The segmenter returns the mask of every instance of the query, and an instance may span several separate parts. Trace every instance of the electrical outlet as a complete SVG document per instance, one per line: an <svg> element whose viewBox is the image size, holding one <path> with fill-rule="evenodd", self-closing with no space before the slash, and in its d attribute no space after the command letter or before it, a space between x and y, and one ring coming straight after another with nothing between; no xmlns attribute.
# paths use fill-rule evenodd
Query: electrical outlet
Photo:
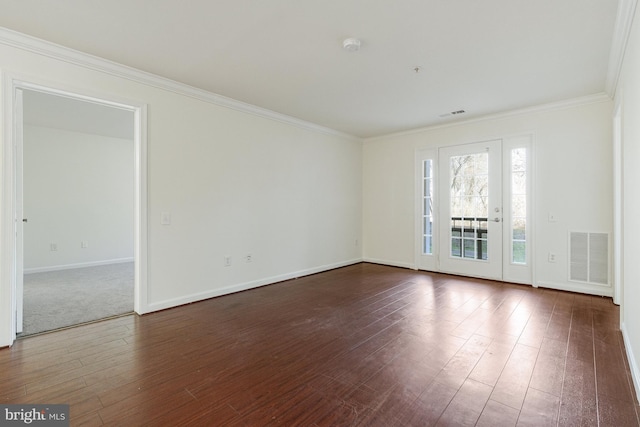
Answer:
<svg viewBox="0 0 640 427"><path fill-rule="evenodd" d="M89 247L88 242L89 241L81 241L81 248L87 248Z"/></svg>
<svg viewBox="0 0 640 427"><path fill-rule="evenodd" d="M57 244L55 243L51 243L50 246L50 251L57 251L58 249Z"/></svg>
<svg viewBox="0 0 640 427"><path fill-rule="evenodd" d="M557 262L556 261L556 254L551 252L549 252L548 257L548 262L553 263Z"/></svg>
<svg viewBox="0 0 640 427"><path fill-rule="evenodd" d="M224 266L227 267L231 266L231 261L232 261L230 256L225 256L224 259Z"/></svg>
<svg viewBox="0 0 640 427"><path fill-rule="evenodd" d="M251 263L252 261L252 256L251 254L247 254L245 257L246 264L247 263Z"/></svg>

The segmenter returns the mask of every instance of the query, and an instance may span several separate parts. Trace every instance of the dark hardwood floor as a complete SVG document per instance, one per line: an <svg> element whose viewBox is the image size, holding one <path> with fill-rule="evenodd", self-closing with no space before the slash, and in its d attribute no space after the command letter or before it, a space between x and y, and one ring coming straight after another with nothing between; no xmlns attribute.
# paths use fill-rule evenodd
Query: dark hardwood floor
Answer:
<svg viewBox="0 0 640 427"><path fill-rule="evenodd" d="M329 426L338 425L406 426L448 425L509 426L638 426L638 407L618 325L619 311L610 299L368 264L360 264L139 317L129 316L24 339L0 351L0 394L2 403L70 403L71 425L248 426L275 425Z"/></svg>

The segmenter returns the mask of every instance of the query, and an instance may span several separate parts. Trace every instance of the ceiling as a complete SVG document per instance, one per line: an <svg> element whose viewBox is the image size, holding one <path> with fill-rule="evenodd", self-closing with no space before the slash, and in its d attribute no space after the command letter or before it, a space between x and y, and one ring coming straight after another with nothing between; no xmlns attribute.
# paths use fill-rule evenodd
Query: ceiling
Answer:
<svg viewBox="0 0 640 427"><path fill-rule="evenodd" d="M370 137L604 92L617 8L618 0L269 0L108 0L0 0L0 26L50 41L231 98L360 137ZM358 52L350 53L341 48L346 37L358 37L363 44ZM462 115L440 117L456 110L466 110Z"/></svg>

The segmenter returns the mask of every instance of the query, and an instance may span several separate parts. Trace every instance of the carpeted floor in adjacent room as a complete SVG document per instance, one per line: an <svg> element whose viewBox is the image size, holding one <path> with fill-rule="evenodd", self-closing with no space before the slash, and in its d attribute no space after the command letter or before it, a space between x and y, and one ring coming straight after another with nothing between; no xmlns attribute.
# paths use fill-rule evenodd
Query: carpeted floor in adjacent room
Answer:
<svg viewBox="0 0 640 427"><path fill-rule="evenodd" d="M134 297L134 262L49 272L24 274L24 319L22 336L29 335L132 312Z"/></svg>

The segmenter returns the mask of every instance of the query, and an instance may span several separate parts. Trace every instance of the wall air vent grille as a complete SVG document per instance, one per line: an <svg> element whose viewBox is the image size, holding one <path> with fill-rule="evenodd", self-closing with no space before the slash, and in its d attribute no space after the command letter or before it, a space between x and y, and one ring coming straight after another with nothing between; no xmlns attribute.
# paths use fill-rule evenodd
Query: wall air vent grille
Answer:
<svg viewBox="0 0 640 427"><path fill-rule="evenodd" d="M600 285L609 285L609 235L605 233L577 232L570 232L569 239L569 258L570 262L569 271L569 280Z"/></svg>

